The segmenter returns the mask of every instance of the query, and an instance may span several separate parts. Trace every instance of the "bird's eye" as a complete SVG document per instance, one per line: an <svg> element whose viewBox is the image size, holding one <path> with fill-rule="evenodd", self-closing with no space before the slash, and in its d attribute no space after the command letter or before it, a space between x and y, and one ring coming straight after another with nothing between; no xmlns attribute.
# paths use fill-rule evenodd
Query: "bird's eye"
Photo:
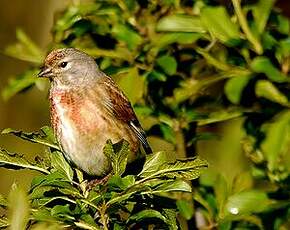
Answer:
<svg viewBox="0 0 290 230"><path fill-rule="evenodd" d="M67 66L68 62L61 62L60 65L61 68L65 68Z"/></svg>

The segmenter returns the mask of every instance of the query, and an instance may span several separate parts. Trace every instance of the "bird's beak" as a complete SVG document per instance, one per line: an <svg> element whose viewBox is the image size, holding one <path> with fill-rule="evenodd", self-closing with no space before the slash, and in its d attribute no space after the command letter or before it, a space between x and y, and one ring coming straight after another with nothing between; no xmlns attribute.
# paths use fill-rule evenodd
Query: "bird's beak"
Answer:
<svg viewBox="0 0 290 230"><path fill-rule="evenodd" d="M44 77L48 78L53 76L52 69L48 67L43 67L39 73L38 72L38 77Z"/></svg>

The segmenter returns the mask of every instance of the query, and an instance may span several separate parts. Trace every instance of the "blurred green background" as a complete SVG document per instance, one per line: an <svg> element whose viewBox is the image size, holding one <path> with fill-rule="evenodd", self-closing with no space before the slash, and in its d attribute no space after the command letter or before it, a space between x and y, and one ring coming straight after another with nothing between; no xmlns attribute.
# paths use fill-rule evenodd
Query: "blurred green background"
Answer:
<svg viewBox="0 0 290 230"><path fill-rule="evenodd" d="M41 48L45 50L52 37L50 33L53 22L54 14L65 7L70 1L48 0L50 1L26 0L28 1L16 0L11 1L7 0L2 0L0 3L0 91L2 91L10 76L23 72L29 65L29 63L6 56L2 52L6 46L16 41L15 33L17 28L22 28ZM48 107L47 94L34 88L26 93L19 94L12 98L8 102L4 102L2 96L0 99L0 130L9 127L30 131L36 130L45 125L49 125L49 112ZM6 194L13 182L17 181L17 183L29 186L33 173L27 170L23 171L17 171L0 169L1 193ZM40 146L31 144L14 138L9 136L1 136L0 141L0 146L16 152L22 152L32 157L33 155L38 153L44 149Z"/></svg>

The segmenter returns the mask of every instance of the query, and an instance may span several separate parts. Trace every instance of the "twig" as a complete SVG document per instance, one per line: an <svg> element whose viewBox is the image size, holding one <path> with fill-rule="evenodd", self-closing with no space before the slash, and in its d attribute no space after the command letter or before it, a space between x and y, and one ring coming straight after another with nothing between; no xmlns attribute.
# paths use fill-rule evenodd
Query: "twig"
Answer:
<svg viewBox="0 0 290 230"><path fill-rule="evenodd" d="M98 209L100 216L102 225L103 225L104 230L108 230L107 220L106 213L107 206L104 202Z"/></svg>
<svg viewBox="0 0 290 230"><path fill-rule="evenodd" d="M252 33L249 27L245 16L242 11L241 5L240 4L241 0L232 0L233 5L237 16L240 23L241 27L245 34L247 38L252 44L253 45L255 50L258 54L262 54L263 53L263 49L260 43Z"/></svg>

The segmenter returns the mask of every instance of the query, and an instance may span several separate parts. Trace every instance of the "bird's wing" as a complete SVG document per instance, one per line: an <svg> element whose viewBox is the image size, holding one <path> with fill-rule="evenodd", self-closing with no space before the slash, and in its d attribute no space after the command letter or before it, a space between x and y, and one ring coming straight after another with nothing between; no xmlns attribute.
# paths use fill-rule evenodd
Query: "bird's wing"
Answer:
<svg viewBox="0 0 290 230"><path fill-rule="evenodd" d="M135 112L134 112L130 103L126 97L118 87L112 79L104 74L105 76L102 81L103 87L106 88L106 92L108 92L108 97L109 95L110 100L106 102L104 100L105 106L109 112L111 112L115 117L124 122L127 123L142 144L145 151L148 154L152 153L152 150L146 138L146 135L137 118Z"/></svg>

